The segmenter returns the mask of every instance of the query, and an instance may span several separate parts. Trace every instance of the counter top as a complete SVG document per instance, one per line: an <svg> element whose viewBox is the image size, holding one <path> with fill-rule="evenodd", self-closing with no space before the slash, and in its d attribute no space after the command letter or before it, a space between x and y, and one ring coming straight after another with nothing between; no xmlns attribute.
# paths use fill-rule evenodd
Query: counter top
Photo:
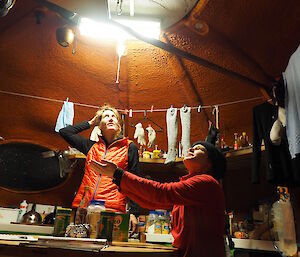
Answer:
<svg viewBox="0 0 300 257"><path fill-rule="evenodd" d="M0 253L1 257L10 256L20 256L20 254L24 257L38 257L47 255L51 256L64 257L68 254L68 257L77 256L83 257L88 256L101 256L105 257L112 256L133 257L137 256L141 257L145 256L158 257L174 257L178 256L178 252L176 248L157 244L130 242L114 242L108 245L99 243L99 244L90 241L86 244L77 244L73 242L63 242L57 243L55 239L50 243L45 240L28 241L6 240L0 240Z"/></svg>

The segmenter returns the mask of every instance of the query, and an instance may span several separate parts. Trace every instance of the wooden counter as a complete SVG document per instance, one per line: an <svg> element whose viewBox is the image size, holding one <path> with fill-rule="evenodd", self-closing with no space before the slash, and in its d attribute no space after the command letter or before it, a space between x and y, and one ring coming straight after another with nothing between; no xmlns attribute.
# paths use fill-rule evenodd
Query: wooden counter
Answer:
<svg viewBox="0 0 300 257"><path fill-rule="evenodd" d="M14 257L18 256L27 257L42 257L46 256L61 257L69 256L67 257L91 257L95 256L106 257L116 256L129 257L145 257L149 256L154 257L175 257L179 256L178 251L174 248L162 245L145 243L146 244L138 243L122 243L116 242L111 245L100 250L85 248L81 248L75 249L69 248L67 243L64 247L46 246L40 245L36 242L28 243L22 243L14 241L0 241L0 257Z"/></svg>

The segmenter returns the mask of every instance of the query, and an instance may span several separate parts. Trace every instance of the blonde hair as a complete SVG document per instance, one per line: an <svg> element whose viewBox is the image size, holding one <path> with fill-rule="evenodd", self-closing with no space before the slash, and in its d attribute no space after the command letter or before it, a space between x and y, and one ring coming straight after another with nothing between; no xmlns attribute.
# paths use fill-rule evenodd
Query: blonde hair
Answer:
<svg viewBox="0 0 300 257"><path fill-rule="evenodd" d="M108 110L112 111L115 115L118 121L119 126L120 124L120 129L116 134L116 138L120 137L122 133L122 130L123 122L119 113L115 108L108 104L104 104L97 110L96 115L98 116L98 120L95 123L99 125L102 119L103 113L107 110Z"/></svg>

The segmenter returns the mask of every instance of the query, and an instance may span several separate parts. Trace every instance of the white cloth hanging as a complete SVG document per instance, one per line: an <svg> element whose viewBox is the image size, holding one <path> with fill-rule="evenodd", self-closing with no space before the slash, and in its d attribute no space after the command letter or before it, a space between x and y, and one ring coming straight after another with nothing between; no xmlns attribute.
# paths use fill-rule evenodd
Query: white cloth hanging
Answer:
<svg viewBox="0 0 300 257"><path fill-rule="evenodd" d="M190 135L191 117L191 108L186 106L185 106L181 108L180 109L180 114L182 130L182 135L181 140L182 150L181 154L184 156L187 154L188 150L191 146L190 139Z"/></svg>
<svg viewBox="0 0 300 257"><path fill-rule="evenodd" d="M138 144L142 145L146 145L145 134L144 135L144 130L141 123L139 123L135 125L136 129L134 134L134 138L137 139Z"/></svg>
<svg viewBox="0 0 300 257"><path fill-rule="evenodd" d="M149 125L146 129L148 133L148 142L147 146L150 148L153 148L155 144L156 134L155 130Z"/></svg>
<svg viewBox="0 0 300 257"><path fill-rule="evenodd" d="M167 125L168 146L167 159L166 157L165 164L167 164L173 162L176 160L176 146L178 131L177 112L177 108L170 107L167 111L166 117Z"/></svg>
<svg viewBox="0 0 300 257"><path fill-rule="evenodd" d="M58 116L55 128L56 133L57 131L58 133L60 129L65 127L69 125L73 125L74 113L74 106L73 102L69 102L67 97L66 101L64 101L62 108Z"/></svg>
<svg viewBox="0 0 300 257"><path fill-rule="evenodd" d="M289 146L290 153L292 158L296 158L296 154L300 153L300 45L290 58L288 65L284 73L283 72L283 77L285 81L285 99L286 121L286 130Z"/></svg>

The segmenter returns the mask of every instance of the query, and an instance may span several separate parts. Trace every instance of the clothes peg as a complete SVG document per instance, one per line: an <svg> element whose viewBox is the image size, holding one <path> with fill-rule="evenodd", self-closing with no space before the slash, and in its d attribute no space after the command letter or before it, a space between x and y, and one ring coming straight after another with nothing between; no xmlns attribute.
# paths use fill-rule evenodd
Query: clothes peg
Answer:
<svg viewBox="0 0 300 257"><path fill-rule="evenodd" d="M173 106L172 103L170 108L173 109Z"/></svg>
<svg viewBox="0 0 300 257"><path fill-rule="evenodd" d="M132 117L132 109L129 109L129 117Z"/></svg>
<svg viewBox="0 0 300 257"><path fill-rule="evenodd" d="M147 118L147 110L144 110L144 118Z"/></svg>
<svg viewBox="0 0 300 257"><path fill-rule="evenodd" d="M154 106L152 104L150 112L152 113L153 112Z"/></svg>
<svg viewBox="0 0 300 257"><path fill-rule="evenodd" d="M197 112L200 113L201 113L202 107L200 104L197 109Z"/></svg>

